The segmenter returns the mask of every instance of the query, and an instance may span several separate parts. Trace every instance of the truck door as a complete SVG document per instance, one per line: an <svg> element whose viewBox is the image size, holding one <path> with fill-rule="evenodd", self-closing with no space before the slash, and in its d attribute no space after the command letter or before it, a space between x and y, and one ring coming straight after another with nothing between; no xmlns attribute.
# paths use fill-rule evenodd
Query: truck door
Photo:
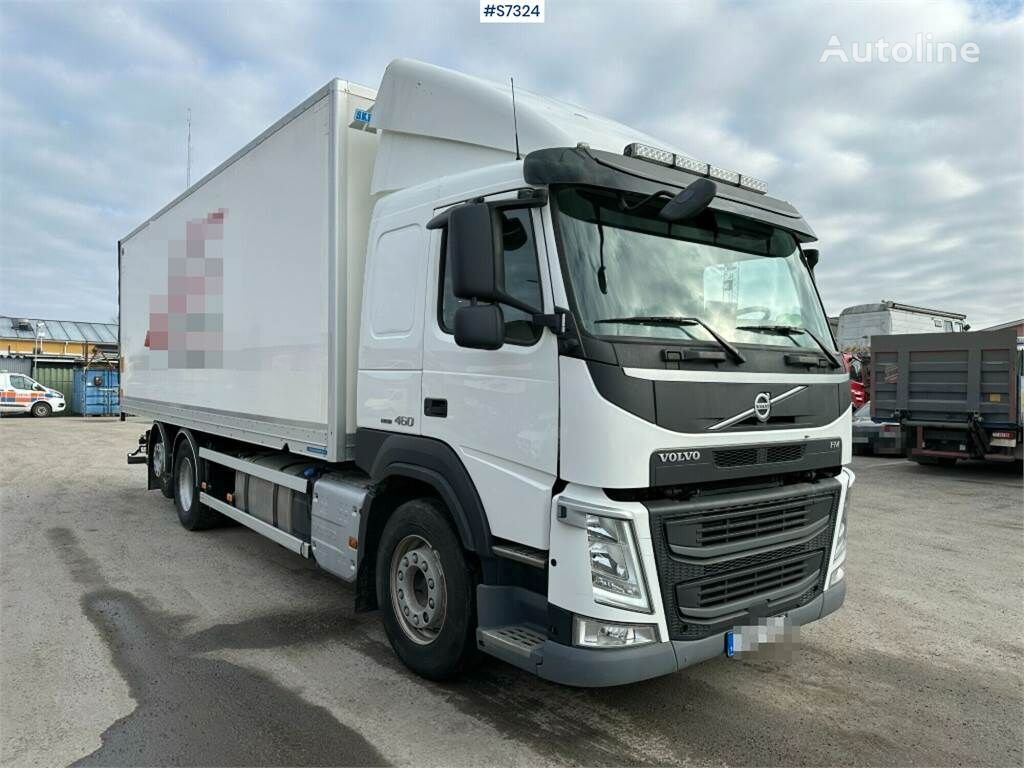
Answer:
<svg viewBox="0 0 1024 768"><path fill-rule="evenodd" d="M558 368L557 341L550 330L533 328L532 319L511 307L503 307L506 332L504 347L493 351L460 348L453 341L453 317L462 300L455 299L446 267L446 227L432 232L424 340L422 434L445 441L458 453L479 492L493 536L544 549L548 548L551 490L557 475L558 437ZM506 290L527 303L553 311L550 284L539 212L528 208L504 209L509 234L505 246Z"/></svg>

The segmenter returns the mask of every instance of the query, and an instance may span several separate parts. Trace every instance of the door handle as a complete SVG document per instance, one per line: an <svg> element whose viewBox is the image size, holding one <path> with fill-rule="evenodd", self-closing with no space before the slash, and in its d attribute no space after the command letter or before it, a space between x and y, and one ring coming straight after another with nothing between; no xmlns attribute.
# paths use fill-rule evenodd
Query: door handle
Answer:
<svg viewBox="0 0 1024 768"><path fill-rule="evenodd" d="M424 415L430 417L446 418L448 411L448 404L446 399L430 398L425 398L424 403Z"/></svg>

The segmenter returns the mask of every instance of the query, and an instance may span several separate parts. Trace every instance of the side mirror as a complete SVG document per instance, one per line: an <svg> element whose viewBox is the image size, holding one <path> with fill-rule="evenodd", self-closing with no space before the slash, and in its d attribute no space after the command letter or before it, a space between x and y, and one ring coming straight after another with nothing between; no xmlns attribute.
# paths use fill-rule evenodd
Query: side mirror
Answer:
<svg viewBox="0 0 1024 768"><path fill-rule="evenodd" d="M802 252L805 260L812 273L813 273L819 260L819 249L803 249Z"/></svg>
<svg viewBox="0 0 1024 768"><path fill-rule="evenodd" d="M457 309L454 319L454 339L458 346L472 349L497 350L503 346L505 337L505 326L503 313L499 304L474 304Z"/></svg>
<svg viewBox="0 0 1024 768"><path fill-rule="evenodd" d="M504 251L497 212L485 203L473 203L451 210L449 221L447 256L454 294L457 298L496 302L504 298Z"/></svg>
<svg viewBox="0 0 1024 768"><path fill-rule="evenodd" d="M501 207L484 203L471 203L452 210L449 219L447 254L448 268L452 277L453 294L458 298L506 305L520 310L529 315L542 313L542 308L532 306L505 292L505 249L517 249L525 243L527 234L519 220L505 215Z"/></svg>

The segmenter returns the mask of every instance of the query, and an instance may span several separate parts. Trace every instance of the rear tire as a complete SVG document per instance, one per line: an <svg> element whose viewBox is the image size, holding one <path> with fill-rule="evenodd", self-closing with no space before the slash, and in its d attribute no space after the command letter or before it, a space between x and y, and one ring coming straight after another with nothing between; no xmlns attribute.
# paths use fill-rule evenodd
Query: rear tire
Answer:
<svg viewBox="0 0 1024 768"><path fill-rule="evenodd" d="M48 403L42 402L37 402L31 407L31 411L32 416L42 418L49 417L52 413L52 408Z"/></svg>
<svg viewBox="0 0 1024 768"><path fill-rule="evenodd" d="M407 501L398 507L386 524L377 550L376 571L376 591L386 634L396 654L405 665L419 675L432 680L445 680L456 676L475 655L476 608L475 604L476 576L440 502L429 497Z"/></svg>
<svg viewBox="0 0 1024 768"><path fill-rule="evenodd" d="M171 448L164 428L160 423L155 423L150 431L150 437L154 442L149 463L149 469L152 479L152 484L160 489L163 496L169 499L173 499L174 495L172 479L172 469L170 465L171 457Z"/></svg>
<svg viewBox="0 0 1024 768"><path fill-rule="evenodd" d="M173 494L180 524L188 530L194 531L207 529L217 524L219 515L200 502L199 467L198 460L190 440L184 438L179 440L175 455L173 479Z"/></svg>

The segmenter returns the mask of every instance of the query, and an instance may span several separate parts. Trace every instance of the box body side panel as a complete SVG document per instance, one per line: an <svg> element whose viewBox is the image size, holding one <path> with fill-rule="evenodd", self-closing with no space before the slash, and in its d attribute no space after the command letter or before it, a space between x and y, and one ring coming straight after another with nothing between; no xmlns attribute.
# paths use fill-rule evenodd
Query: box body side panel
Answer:
<svg viewBox="0 0 1024 768"><path fill-rule="evenodd" d="M120 280L121 345L126 413L175 415L193 423L210 424L210 432L221 433L223 424L244 425L252 442L281 445L301 434L306 445L327 449L329 371L329 259L343 256L329 250L330 185L335 182L329 167L331 97L328 93L123 241Z"/></svg>

